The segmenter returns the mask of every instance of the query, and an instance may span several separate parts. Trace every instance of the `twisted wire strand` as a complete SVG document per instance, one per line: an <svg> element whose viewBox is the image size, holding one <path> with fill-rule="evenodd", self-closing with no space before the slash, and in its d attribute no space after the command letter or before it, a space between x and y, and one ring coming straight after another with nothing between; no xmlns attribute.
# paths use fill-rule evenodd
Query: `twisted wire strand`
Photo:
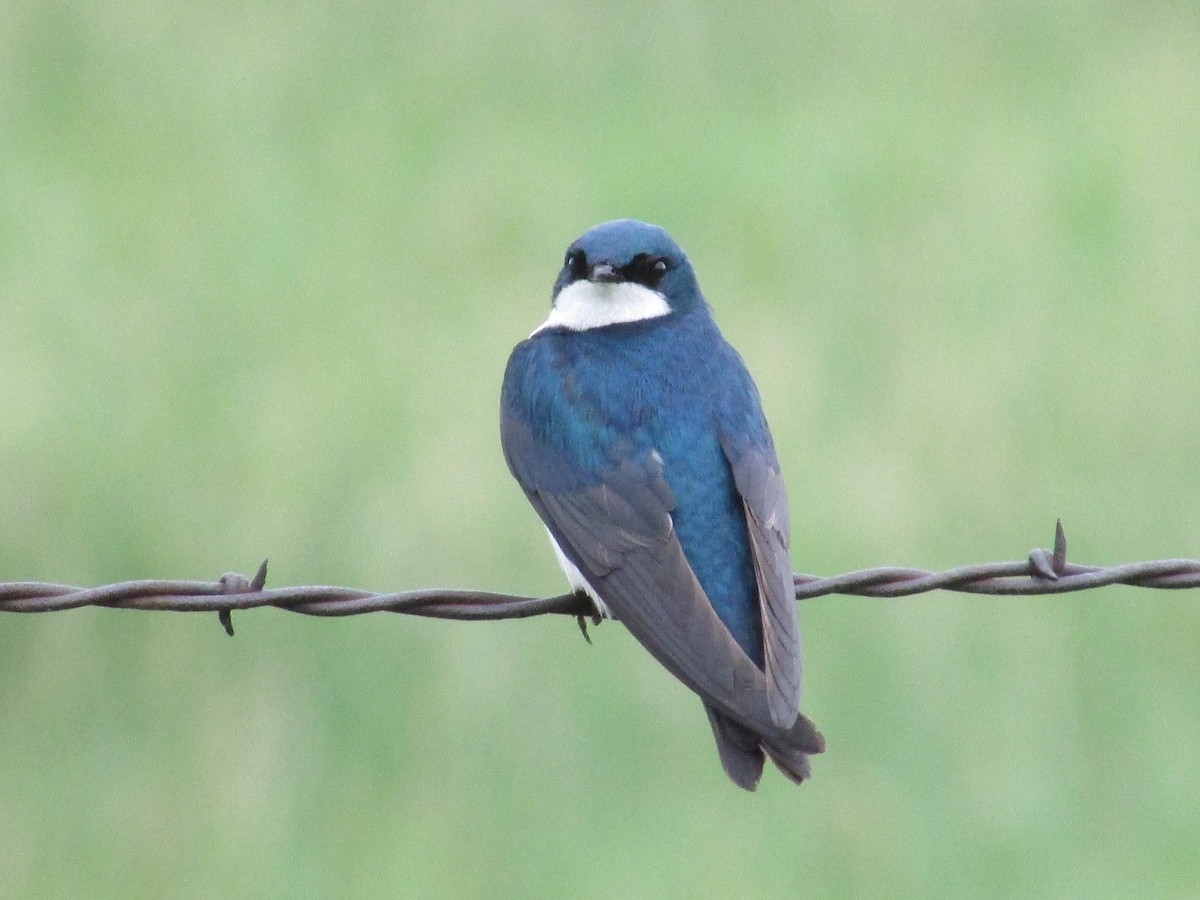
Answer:
<svg viewBox="0 0 1200 900"><path fill-rule="evenodd" d="M230 572L214 582L167 580L137 580L90 588L42 582L0 583L0 612L27 613L53 612L89 606L157 611L217 612L228 633L232 634L231 611L268 606L312 616L335 617L385 611L443 619L479 621L524 618L548 614L566 614L583 620L595 613L590 600L576 593L540 598L480 591L437 588L381 593L331 586L265 588L267 565L265 560L253 578ZM833 594L893 598L937 590L996 595L1035 595L1073 592L1118 584L1157 589L1186 589L1200 587L1200 560L1167 559L1105 567L1082 566L1066 562L1066 535L1058 522L1053 550L1034 549L1026 560L968 565L938 572L898 567L878 567L830 577L794 574L797 600Z"/></svg>

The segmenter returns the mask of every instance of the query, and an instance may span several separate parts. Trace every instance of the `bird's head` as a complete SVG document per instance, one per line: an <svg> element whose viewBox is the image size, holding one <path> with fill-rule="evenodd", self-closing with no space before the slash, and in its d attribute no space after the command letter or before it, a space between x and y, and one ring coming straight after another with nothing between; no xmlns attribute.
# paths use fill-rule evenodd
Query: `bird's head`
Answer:
<svg viewBox="0 0 1200 900"><path fill-rule="evenodd" d="M694 272L685 253L662 228L629 218L597 225L568 246L562 268L554 285L552 313L543 328L558 327L579 331L687 312L705 305Z"/></svg>

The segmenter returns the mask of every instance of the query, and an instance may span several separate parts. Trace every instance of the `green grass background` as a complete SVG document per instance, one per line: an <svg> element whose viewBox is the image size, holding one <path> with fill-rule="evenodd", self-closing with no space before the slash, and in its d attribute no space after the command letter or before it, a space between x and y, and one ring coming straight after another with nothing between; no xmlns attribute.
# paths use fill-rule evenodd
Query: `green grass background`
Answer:
<svg viewBox="0 0 1200 900"><path fill-rule="evenodd" d="M497 445L497 393L508 349L542 320L563 247L592 223L630 215L664 224L689 251L720 323L757 375L793 499L795 568L824 575L879 563L935 567L1022 556L1064 518L1076 562L1200 555L1200 6L1181 2L645 3L102 3L0 3L0 579L96 584L141 577L213 578L271 557L271 584L335 583L385 590L441 585L549 595L564 588L540 526L506 471ZM938 594L897 601L827 598L804 604L806 708L830 745L802 789L769 772L754 796L723 778L700 705L611 623L586 647L569 619L462 625L383 615L328 622L266 610L236 615L237 639L226 639L214 617L93 610L0 620L0 897L1195 897L1200 889L1200 595L1108 590L1053 599L990 599Z"/></svg>

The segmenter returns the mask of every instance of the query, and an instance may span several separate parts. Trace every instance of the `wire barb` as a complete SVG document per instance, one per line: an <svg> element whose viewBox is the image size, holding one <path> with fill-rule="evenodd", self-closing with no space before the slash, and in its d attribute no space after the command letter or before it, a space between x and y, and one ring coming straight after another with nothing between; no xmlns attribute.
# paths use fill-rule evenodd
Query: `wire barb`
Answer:
<svg viewBox="0 0 1200 900"><path fill-rule="evenodd" d="M253 579L248 579L242 574L230 572L222 576L218 582L227 594L247 593L260 591L264 588L267 572L267 560L263 560ZM218 618L226 633L230 637L234 636L231 612L231 608L226 607L218 610Z"/></svg>
<svg viewBox="0 0 1200 900"><path fill-rule="evenodd" d="M544 598L466 590L426 589L383 594L330 585L266 589L266 560L251 580L237 573L227 573L215 582L138 580L91 588L40 582L0 583L0 612L29 613L52 612L91 606L158 611L216 612L227 634L233 635L232 611L268 606L312 616L337 617L384 611L442 619L488 621L558 614L575 617L588 642L586 618L598 625L593 604L585 595L573 593ZM1167 559L1105 567L1084 566L1068 563L1066 536L1058 521L1053 550L1034 549L1026 560L970 565L937 572L911 568L879 567L828 577L794 574L796 597L802 600L833 594L886 598L902 597L937 590L996 595L1035 595L1065 593L1119 584L1154 589L1187 589L1200 587L1200 560Z"/></svg>
<svg viewBox="0 0 1200 900"><path fill-rule="evenodd" d="M1056 522L1056 530L1054 548L1052 553L1040 548L1033 549L1029 555L1029 562L1031 569L1031 577L1039 577L1056 582L1065 569L1067 545L1061 519Z"/></svg>

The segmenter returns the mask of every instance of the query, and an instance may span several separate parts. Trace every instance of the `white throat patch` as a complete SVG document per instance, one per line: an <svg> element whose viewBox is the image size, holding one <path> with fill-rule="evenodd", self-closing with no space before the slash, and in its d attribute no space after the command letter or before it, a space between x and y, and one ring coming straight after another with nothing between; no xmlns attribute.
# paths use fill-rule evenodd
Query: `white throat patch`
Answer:
<svg viewBox="0 0 1200 900"><path fill-rule="evenodd" d="M669 314L671 310L663 295L642 285L630 282L600 283L580 279L564 287L557 296L549 317L533 334L549 328L563 327L573 331L582 331L616 324L633 322L656 318Z"/></svg>

